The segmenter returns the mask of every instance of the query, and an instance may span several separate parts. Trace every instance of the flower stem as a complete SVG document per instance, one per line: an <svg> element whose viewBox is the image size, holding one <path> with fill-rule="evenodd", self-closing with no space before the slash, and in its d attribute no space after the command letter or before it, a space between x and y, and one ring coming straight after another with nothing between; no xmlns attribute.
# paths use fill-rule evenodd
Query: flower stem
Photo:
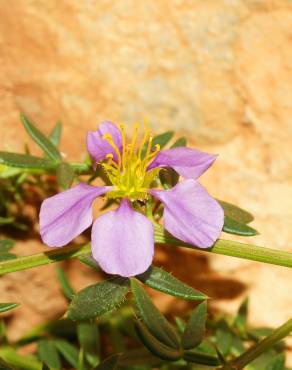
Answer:
<svg viewBox="0 0 292 370"><path fill-rule="evenodd" d="M239 370L244 368L248 364L258 357L264 352L271 348L278 342L287 336L292 330L292 318L284 324L275 330L268 336L261 341L250 348L245 352L235 359L228 364L224 365L221 369L224 370L231 369L235 369Z"/></svg>
<svg viewBox="0 0 292 370"><path fill-rule="evenodd" d="M176 239L168 234L160 227L155 226L155 240L157 243L168 244L194 249L203 252L207 252L235 257L271 264L289 267L292 268L292 253L287 252L233 241L221 239L217 240L213 247L206 249L197 248L189 244L184 243ZM82 246L74 245L54 249L44 252L0 262L0 275L8 273L27 269L56 262L81 256L88 254L91 250L90 244Z"/></svg>

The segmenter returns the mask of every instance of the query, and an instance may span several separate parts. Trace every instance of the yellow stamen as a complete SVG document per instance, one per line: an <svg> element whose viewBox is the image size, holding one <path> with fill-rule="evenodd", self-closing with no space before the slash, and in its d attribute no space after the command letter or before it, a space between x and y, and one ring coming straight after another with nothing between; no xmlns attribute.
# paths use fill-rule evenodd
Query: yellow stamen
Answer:
<svg viewBox="0 0 292 370"><path fill-rule="evenodd" d="M121 156L120 152L118 148L114 142L111 134L108 133L104 135L103 138L104 139L107 141L114 150L117 156L118 160L118 164L121 169L122 160L121 162Z"/></svg>

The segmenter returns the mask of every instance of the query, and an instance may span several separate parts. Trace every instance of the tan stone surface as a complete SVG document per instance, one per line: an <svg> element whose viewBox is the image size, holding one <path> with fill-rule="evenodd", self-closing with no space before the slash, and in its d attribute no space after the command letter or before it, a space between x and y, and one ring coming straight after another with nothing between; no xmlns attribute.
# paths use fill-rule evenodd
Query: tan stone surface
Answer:
<svg viewBox="0 0 292 370"><path fill-rule="evenodd" d="M154 132L171 128L189 136L192 145L220 154L218 161L202 180L212 194L250 209L256 216L255 226L262 234L250 241L280 249L291 250L292 218L291 136L292 132L292 3L288 0L223 0L185 1L175 0L141 1L127 0L112 2L103 0L95 1L54 1L13 0L0 2L0 113L1 150L20 150L26 137L18 118L19 111L26 112L47 134L58 118L64 122L63 152L70 158L77 159L85 155L84 138L87 130L92 129L98 121L109 119L128 123L148 117ZM215 297L215 306L226 312L234 312L243 296L249 295L251 302L250 322L254 325L278 325L291 316L291 273L288 269L249 262L221 256L206 259L195 255L180 258L183 268L173 266L160 251L157 255L157 263L166 264L178 275L204 288ZM51 266L39 269L8 276L0 280L0 287L13 287L11 300L20 292L18 285L25 276L28 281L27 290L40 297L40 303L34 305L22 298L23 307L15 311L12 327L19 332L33 322L57 315L65 305L58 293ZM173 304L173 299L164 298L159 301L165 309ZM22 253L26 254L29 250L23 247Z"/></svg>

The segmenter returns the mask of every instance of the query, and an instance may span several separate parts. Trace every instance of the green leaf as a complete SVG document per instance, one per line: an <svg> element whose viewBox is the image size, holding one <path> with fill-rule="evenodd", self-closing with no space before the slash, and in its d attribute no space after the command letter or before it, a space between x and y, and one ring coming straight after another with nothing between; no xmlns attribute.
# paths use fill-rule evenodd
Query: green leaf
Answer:
<svg viewBox="0 0 292 370"><path fill-rule="evenodd" d="M159 341L156 336L153 335L147 330L146 326L141 323L142 322L137 321L135 326L137 334L139 338L142 342L149 350L150 352L159 357L166 360L170 361L174 361L178 360L181 356L181 354L179 350L172 347L170 347Z"/></svg>
<svg viewBox="0 0 292 370"><path fill-rule="evenodd" d="M3 262L1 261L6 261L14 259L18 258L17 257L15 254L9 253L1 253L0 256L0 261Z"/></svg>
<svg viewBox="0 0 292 370"><path fill-rule="evenodd" d="M94 370L115 370L117 366L119 360L120 354L114 354L106 359L100 364L96 367L95 368Z"/></svg>
<svg viewBox="0 0 292 370"><path fill-rule="evenodd" d="M76 347L64 340L55 340L54 343L59 352L71 366L76 369L78 365L78 359L79 353Z"/></svg>
<svg viewBox="0 0 292 370"><path fill-rule="evenodd" d="M205 365L212 366L216 366L220 365L220 362L217 357L210 355L198 352L191 350L193 351L188 351L184 352L184 358L187 362Z"/></svg>
<svg viewBox="0 0 292 370"><path fill-rule="evenodd" d="M265 370L284 370L285 368L285 357L284 353L279 353L281 354L276 355L269 363L266 367Z"/></svg>
<svg viewBox="0 0 292 370"><path fill-rule="evenodd" d="M181 137L175 141L175 143L170 147L172 148L181 147L185 147L187 144L187 139L184 137Z"/></svg>
<svg viewBox="0 0 292 370"><path fill-rule="evenodd" d="M253 228L247 225L248 224L241 223L233 219L228 216L224 216L224 222L223 231L227 233L244 236L253 236L258 235L258 231Z"/></svg>
<svg viewBox="0 0 292 370"><path fill-rule="evenodd" d="M59 121L58 121L52 131L49 136L49 139L55 147L58 147L60 143L61 136L62 130L62 123Z"/></svg>
<svg viewBox="0 0 292 370"><path fill-rule="evenodd" d="M58 280L62 288L64 294L66 298L67 298L70 302L75 294L75 293L74 289L71 286L66 276L62 267L57 265L55 269L57 277Z"/></svg>
<svg viewBox="0 0 292 370"><path fill-rule="evenodd" d="M224 210L224 214L229 217L241 223L247 224L254 220L254 219L253 215L249 212L237 206L227 202L219 200L217 200L220 204Z"/></svg>
<svg viewBox="0 0 292 370"><path fill-rule="evenodd" d="M204 300L208 298L206 295L192 288L162 269L157 267L151 266L146 272L140 275L136 276L142 282L152 288L157 290L168 294L174 296L187 300Z"/></svg>
<svg viewBox="0 0 292 370"><path fill-rule="evenodd" d="M42 365L42 370L50 370L50 369L44 362Z"/></svg>
<svg viewBox="0 0 292 370"><path fill-rule="evenodd" d="M94 318L114 309L124 300L129 288L129 280L121 277L117 277L89 286L76 294L73 299L69 307L68 314L68 318L74 320L80 320L78 321Z"/></svg>
<svg viewBox="0 0 292 370"><path fill-rule="evenodd" d="M55 346L53 340L52 340L43 339L38 342L38 355L39 359L50 367L57 370L62 368L61 363L61 361L59 355Z"/></svg>
<svg viewBox="0 0 292 370"><path fill-rule="evenodd" d="M5 361L1 358L0 359L0 370L15 370L15 368L11 366Z"/></svg>
<svg viewBox="0 0 292 370"><path fill-rule="evenodd" d="M20 305L17 303L0 303L0 313L2 313L13 309L17 307L18 306Z"/></svg>
<svg viewBox="0 0 292 370"><path fill-rule="evenodd" d="M180 345L178 335L174 329L166 319L154 305L148 295L143 288L139 284L136 279L132 278L131 281L131 288L137 308L139 314L143 320L152 335L153 335L161 342L167 346L172 348L179 349Z"/></svg>
<svg viewBox="0 0 292 370"><path fill-rule="evenodd" d="M11 239L3 239L1 240L0 241L0 253L7 252L15 245L15 241Z"/></svg>
<svg viewBox="0 0 292 370"><path fill-rule="evenodd" d="M74 179L74 171L72 167L67 163L63 162L64 163L60 163L57 168L57 180L60 187L65 190L66 189L68 189L71 185Z"/></svg>
<svg viewBox="0 0 292 370"><path fill-rule="evenodd" d="M33 125L24 114L21 114L20 117L23 124L26 130L33 140L43 149L44 153L48 155L48 157L56 161L60 161L61 159L61 155L59 151L54 144Z"/></svg>
<svg viewBox="0 0 292 370"><path fill-rule="evenodd" d="M246 298L240 306L234 323L237 328L242 332L244 332L246 329L247 320L248 310L248 298Z"/></svg>
<svg viewBox="0 0 292 370"><path fill-rule="evenodd" d="M85 358L91 366L96 366L99 361L100 345L100 337L98 327L95 322L80 322L77 329L79 342L81 347L84 351Z"/></svg>
<svg viewBox="0 0 292 370"><path fill-rule="evenodd" d="M191 349L197 347L202 341L204 337L207 315L207 302L203 302L197 306L193 311L187 324L184 332L182 338L182 345L184 349Z"/></svg>
<svg viewBox="0 0 292 370"><path fill-rule="evenodd" d="M14 217L1 217L0 215L0 225L5 225L13 223L15 221Z"/></svg>
<svg viewBox="0 0 292 370"><path fill-rule="evenodd" d="M49 170L54 169L56 168L56 164L50 160L32 156L24 154L5 152L0 151L0 164L6 164L4 165L15 167L27 169L42 169Z"/></svg>
<svg viewBox="0 0 292 370"><path fill-rule="evenodd" d="M216 333L216 343L219 350L223 356L225 356L229 354L232 346L232 338L233 340L232 334L229 327L226 322L227 321L222 320L218 323L218 327Z"/></svg>

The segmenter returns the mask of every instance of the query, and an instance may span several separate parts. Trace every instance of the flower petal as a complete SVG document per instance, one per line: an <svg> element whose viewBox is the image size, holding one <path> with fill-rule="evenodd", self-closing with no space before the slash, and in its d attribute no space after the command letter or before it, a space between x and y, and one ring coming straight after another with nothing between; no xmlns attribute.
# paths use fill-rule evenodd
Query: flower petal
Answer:
<svg viewBox="0 0 292 370"><path fill-rule="evenodd" d="M107 213L97 218L93 224L92 233L92 251L94 259L98 262L103 270L110 274L117 274L126 277L134 276L147 270L151 263L153 258L154 248L154 234L152 222L143 215L133 210L128 200L123 199L118 209Z"/></svg>
<svg viewBox="0 0 292 370"><path fill-rule="evenodd" d="M111 187L99 187L91 186L81 183L72 188L44 200L41 206L40 213L40 233L44 243L51 247L58 247L66 245L68 243L92 224L92 211L91 207L95 198L105 193L111 189Z"/></svg>
<svg viewBox="0 0 292 370"><path fill-rule="evenodd" d="M196 179L204 173L212 164L215 160L217 156L200 151L195 149L182 147L178 147L176 148L160 151L148 167L148 170L158 167L170 167L172 168L185 178L189 178Z"/></svg>
<svg viewBox="0 0 292 370"><path fill-rule="evenodd" d="M181 240L201 248L207 248L213 245L216 240L219 236L222 230L224 221L224 213L219 203L208 194L204 187L195 180L190 179L181 182L171 189L166 191L153 189L148 192L159 199L164 205L164 226L172 235Z"/></svg>
<svg viewBox="0 0 292 370"><path fill-rule="evenodd" d="M117 156L112 146L102 137L107 133L111 134L112 137L115 144L121 153L122 147L122 137L121 132L117 126L113 123L109 121L105 121L99 125L97 131L89 131L87 135L87 150L96 164L101 161L105 158L107 154L113 154L114 161L117 161Z"/></svg>

